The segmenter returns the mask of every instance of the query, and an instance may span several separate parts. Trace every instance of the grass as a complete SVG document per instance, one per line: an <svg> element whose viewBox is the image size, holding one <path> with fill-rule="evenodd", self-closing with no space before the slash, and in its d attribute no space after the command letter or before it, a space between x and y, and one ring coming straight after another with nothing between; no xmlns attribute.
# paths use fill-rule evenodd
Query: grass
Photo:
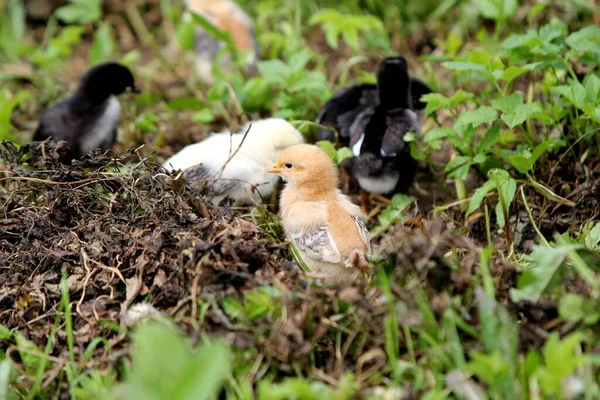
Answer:
<svg viewBox="0 0 600 400"><path fill-rule="evenodd" d="M26 22L26 8L20 0L0 1L0 138L21 145L28 143L42 109L68 93L89 65L111 59L130 65L144 92L123 100L123 119L116 158L97 156L67 170L34 146L21 148L6 143L1 147L0 196L4 211L0 221L0 305L0 398L108 398L348 399L352 398L589 399L600 398L600 192L600 77L595 69L600 57L599 9L592 2L427 0L418 2L285 0L239 1L254 19L263 58L253 76L239 68L215 71L216 83L209 88L194 79L188 56L195 24L207 25L200 17L181 23L182 5L165 1L102 8L98 0L73 0L36 25ZM412 74L425 80L436 92L424 97L423 133L411 141L412 154L422 166L410 196L397 195L388 206L371 203L382 212L370 221L373 235L372 278L356 288L324 288L300 276L292 248L287 247L272 203L241 210L210 210L193 194L183 191L176 177L162 174L156 164L185 145L225 126L235 128L250 119L273 115L289 119L310 139L319 108L339 87L361 81L373 82L379 60L394 53L407 57ZM132 304L149 303L138 325L126 324ZM349 151L320 143L338 164ZM186 51L168 53L173 39ZM228 43L229 36L212 32Z"/></svg>

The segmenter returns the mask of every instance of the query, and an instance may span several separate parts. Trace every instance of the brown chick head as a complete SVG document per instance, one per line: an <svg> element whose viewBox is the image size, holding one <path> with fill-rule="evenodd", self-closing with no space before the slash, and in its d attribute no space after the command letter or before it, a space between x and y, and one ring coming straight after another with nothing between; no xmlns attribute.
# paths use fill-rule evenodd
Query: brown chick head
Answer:
<svg viewBox="0 0 600 400"><path fill-rule="evenodd" d="M337 188L339 179L336 166L327 154L317 146L308 144L300 144L285 148L278 159L268 171L272 173L276 173L282 176L288 182L294 184L319 186L325 189L332 189Z"/></svg>

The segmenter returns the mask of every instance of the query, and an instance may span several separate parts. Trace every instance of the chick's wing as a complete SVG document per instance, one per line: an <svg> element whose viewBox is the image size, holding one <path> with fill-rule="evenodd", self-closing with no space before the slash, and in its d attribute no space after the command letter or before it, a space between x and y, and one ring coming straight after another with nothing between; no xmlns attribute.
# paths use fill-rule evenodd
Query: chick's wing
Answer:
<svg viewBox="0 0 600 400"><path fill-rule="evenodd" d="M337 263L341 262L341 255L326 225L321 225L306 227L303 229L292 233L291 235L294 242L299 251L300 251L310 258L319 261L333 263Z"/></svg>
<svg viewBox="0 0 600 400"><path fill-rule="evenodd" d="M370 233L366 225L364 219L360 216L356 216L356 215L352 217L357 227L361 237L364 242L367 246L369 252L371 248L370 245Z"/></svg>

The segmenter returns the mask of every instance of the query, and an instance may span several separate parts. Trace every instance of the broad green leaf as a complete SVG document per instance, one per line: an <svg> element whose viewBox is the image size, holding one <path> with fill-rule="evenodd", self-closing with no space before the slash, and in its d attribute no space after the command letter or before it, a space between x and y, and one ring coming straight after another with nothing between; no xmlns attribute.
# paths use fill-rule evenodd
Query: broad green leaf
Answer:
<svg viewBox="0 0 600 400"><path fill-rule="evenodd" d="M527 115L523 112L517 111L517 112L509 114L502 114L501 117L502 121L504 121L507 125L511 129L518 125L522 124L527 119Z"/></svg>
<svg viewBox="0 0 600 400"><path fill-rule="evenodd" d="M61 7L55 10L55 14L57 18L66 23L71 24L85 24L99 21L102 17L101 0L69 0L70 4Z"/></svg>
<svg viewBox="0 0 600 400"><path fill-rule="evenodd" d="M479 12L486 18L498 21L504 21L509 19L513 17L516 13L518 8L518 4L517 0L483 0L475 4L479 7Z"/></svg>
<svg viewBox="0 0 600 400"><path fill-rule="evenodd" d="M149 322L140 326L134 335L131 371L125 384L127 398L142 398L150 400L166 399L189 400L195 399L206 400L213 398L217 395L223 383L231 368L228 348L218 343L212 343L201 346L199 350L195 351L189 346L185 338L169 327L153 322Z"/></svg>
<svg viewBox="0 0 600 400"><path fill-rule="evenodd" d="M268 60L259 62L257 66L259 72L267 81L275 83L284 84L286 83L290 73L288 66L280 60Z"/></svg>
<svg viewBox="0 0 600 400"><path fill-rule="evenodd" d="M431 115L436 111L441 108L446 108L450 103L450 99L441 94L437 93L429 93L421 97L422 102L426 103L425 112L424 110L425 115Z"/></svg>
<svg viewBox="0 0 600 400"><path fill-rule="evenodd" d="M103 23L94 34L94 37L89 54L89 61L90 65L95 65L107 61L114 51L115 47L115 43L111 33L110 25Z"/></svg>
<svg viewBox="0 0 600 400"><path fill-rule="evenodd" d="M514 93L500 98L496 98L491 101L491 105L495 108L505 113L512 113L516 111L519 106L523 104L523 98L519 93Z"/></svg>
<svg viewBox="0 0 600 400"><path fill-rule="evenodd" d="M317 141L315 144L329 156L334 163L337 161L337 153L335 147L333 143L329 141L324 140L322 141Z"/></svg>
<svg viewBox="0 0 600 400"><path fill-rule="evenodd" d="M484 123L488 123L496 120L497 114L496 110L490 107L486 106L480 106L478 109L466 111L463 111L459 117L458 122L464 125L471 124L476 127Z"/></svg>
<svg viewBox="0 0 600 400"><path fill-rule="evenodd" d="M426 143L434 149L440 149L442 142L447 136L452 134L455 131L449 127L436 127L436 128L429 130L423 137L424 142Z"/></svg>
<svg viewBox="0 0 600 400"><path fill-rule="evenodd" d="M569 85L565 85L555 86L550 88L551 93L559 94L564 97L568 100L574 105L579 108L583 107L585 100L587 96L587 92L581 83L571 80Z"/></svg>
<svg viewBox="0 0 600 400"><path fill-rule="evenodd" d="M558 19L549 24L546 24L541 27L539 31L539 38L544 42L549 43L555 39L560 37L564 37L568 32L568 28L566 23Z"/></svg>
<svg viewBox="0 0 600 400"><path fill-rule="evenodd" d="M520 76L520 75L529 71L529 69L512 65L507 68L502 74L499 78L499 79L507 82L508 83L512 82L516 77Z"/></svg>
<svg viewBox="0 0 600 400"><path fill-rule="evenodd" d="M489 52L473 50L468 53L468 58L470 62L477 64L482 65L486 67L491 67L491 60L492 56Z"/></svg>
<svg viewBox="0 0 600 400"><path fill-rule="evenodd" d="M576 331L560 340L558 332L553 332L546 341L543 349L544 363L544 367L540 368L537 375L539 380L540 387L546 396L556 398L560 397L562 390L562 383L564 379L575 372L579 365L585 362L585 358L577 354L576 348L578 349L583 339L583 333Z"/></svg>
<svg viewBox="0 0 600 400"><path fill-rule="evenodd" d="M447 164L444 170L444 173L447 173L449 177L453 177L459 179L464 180L467 178L469 169L473 162L471 157L467 156L456 156Z"/></svg>
<svg viewBox="0 0 600 400"><path fill-rule="evenodd" d="M549 290L554 277L559 273L561 266L563 266L568 253L568 249L564 247L552 248L537 245L539 246L534 246L530 257L532 261L530 265L518 278L517 283L517 288L510 289L510 294L512 301L516 302L526 300L535 302L539 300L542 295Z"/></svg>
<svg viewBox="0 0 600 400"><path fill-rule="evenodd" d="M538 36L537 32L533 29L530 29L527 33L523 34L513 34L508 37L501 45L506 49L514 49L520 47L525 47L532 48L538 44L542 43Z"/></svg>
<svg viewBox="0 0 600 400"><path fill-rule="evenodd" d="M449 99L449 102L451 106L455 106L468 100L474 97L474 94L470 92L466 92L461 89L460 89L454 93Z"/></svg>
<svg viewBox="0 0 600 400"><path fill-rule="evenodd" d="M594 73L588 73L585 77L583 81L583 85L587 92L587 99L591 102L598 103L600 99L600 78Z"/></svg>
<svg viewBox="0 0 600 400"><path fill-rule="evenodd" d="M567 45L576 50L581 51L588 51L596 53L600 53L600 27L592 25L593 26L588 26L567 36L566 41Z"/></svg>
<svg viewBox="0 0 600 400"><path fill-rule="evenodd" d="M347 147L343 147L339 149L338 148L336 155L337 163L339 164L344 160L348 158L352 158L355 156L354 155L351 149Z"/></svg>
<svg viewBox="0 0 600 400"><path fill-rule="evenodd" d="M558 308L559 314L565 321L574 323L580 321L586 317L587 310L584 310L584 304L585 298L577 294L567 293L562 295L560 299Z"/></svg>

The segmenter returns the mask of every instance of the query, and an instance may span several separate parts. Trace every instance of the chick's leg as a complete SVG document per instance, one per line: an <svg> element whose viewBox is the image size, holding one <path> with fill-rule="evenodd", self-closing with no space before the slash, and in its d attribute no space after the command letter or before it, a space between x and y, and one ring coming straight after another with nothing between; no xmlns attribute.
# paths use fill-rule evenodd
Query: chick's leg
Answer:
<svg viewBox="0 0 600 400"><path fill-rule="evenodd" d="M379 194L371 194L372 198L377 201L387 205L391 204L391 200Z"/></svg>
<svg viewBox="0 0 600 400"><path fill-rule="evenodd" d="M361 207L364 213L367 214L368 214L368 207L370 199L369 193L368 193L361 189L360 192L360 197Z"/></svg>

